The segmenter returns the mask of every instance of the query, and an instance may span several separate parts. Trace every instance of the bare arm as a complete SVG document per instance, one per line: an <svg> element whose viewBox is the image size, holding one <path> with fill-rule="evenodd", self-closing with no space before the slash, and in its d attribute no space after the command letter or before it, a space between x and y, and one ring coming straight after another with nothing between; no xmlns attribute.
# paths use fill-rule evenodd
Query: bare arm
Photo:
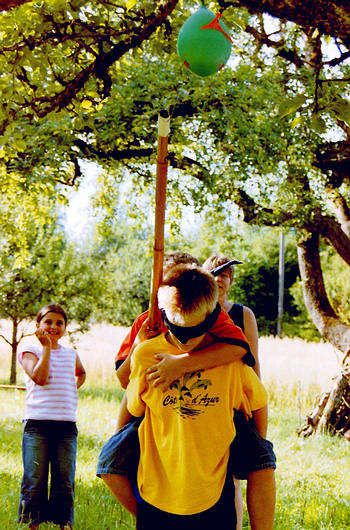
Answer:
<svg viewBox="0 0 350 530"><path fill-rule="evenodd" d="M32 352L23 352L22 363L23 368L28 376L37 384L41 386L46 385L49 373L50 347L44 348L42 357L39 360Z"/></svg>
<svg viewBox="0 0 350 530"><path fill-rule="evenodd" d="M149 327L149 321L147 318L143 323L140 329L135 338L135 340L130 350L126 359L117 370L116 373L121 385L124 390L127 386L129 381L130 371L130 364L131 356L136 346L145 340L152 338L160 334L160 329L153 329Z"/></svg>
<svg viewBox="0 0 350 530"><path fill-rule="evenodd" d="M127 396L125 392L124 394L120 405L119 412L116 427L116 432L122 428L122 427L128 423L133 416L130 413L127 408Z"/></svg>
<svg viewBox="0 0 350 530"><path fill-rule="evenodd" d="M255 366L253 368L259 378L261 377L259 360L258 353L258 329L256 319L254 314L252 310L245 306L243 310L244 328L244 333L249 343L251 350L256 362Z"/></svg>
<svg viewBox="0 0 350 530"><path fill-rule="evenodd" d="M42 345L43 349L42 355L39 360L33 353L29 352L24 352L22 359L22 365L24 369L27 374L34 382L40 386L44 386L47 382L49 374L50 363L51 341L49 336L47 332L42 330L38 328L35 334Z"/></svg>
<svg viewBox="0 0 350 530"><path fill-rule="evenodd" d="M78 389L82 386L86 379L86 372L80 359L78 355L76 357L75 373L76 379L76 385Z"/></svg>
<svg viewBox="0 0 350 530"><path fill-rule="evenodd" d="M120 383L122 388L125 389L127 386L129 381L130 371L130 362L133 349L134 350L135 346L133 345L129 352L128 356L116 371L116 375Z"/></svg>
<svg viewBox="0 0 350 530"><path fill-rule="evenodd" d="M252 412L255 423L257 430L262 437L266 438L267 434L268 414L268 410L266 405L265 407L256 410Z"/></svg>
<svg viewBox="0 0 350 530"><path fill-rule="evenodd" d="M240 359L247 353L245 348L224 343L211 343L197 351L178 355L173 355L165 353L159 353L154 356L158 362L146 371L148 380L151 381L154 387L161 385L162 390L165 391L173 381L177 379L187 372L191 372L203 369L209 369L221 365L227 364Z"/></svg>

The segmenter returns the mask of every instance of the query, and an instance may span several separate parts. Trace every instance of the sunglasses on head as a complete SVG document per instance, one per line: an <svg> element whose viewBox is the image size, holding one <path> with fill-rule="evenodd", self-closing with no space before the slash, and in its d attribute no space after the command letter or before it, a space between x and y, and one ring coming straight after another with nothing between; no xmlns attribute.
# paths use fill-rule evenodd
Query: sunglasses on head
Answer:
<svg viewBox="0 0 350 530"><path fill-rule="evenodd" d="M218 276L223 273L226 269L233 265L240 264L242 264L242 262L235 260L231 260L209 271L214 277Z"/></svg>
<svg viewBox="0 0 350 530"><path fill-rule="evenodd" d="M221 311L219 302L213 312L208 315L201 323L195 326L188 327L180 326L176 325L169 321L169 320L164 309L161 309L161 313L163 321L168 330L183 344L187 344L190 339L203 335L213 326L217 319Z"/></svg>

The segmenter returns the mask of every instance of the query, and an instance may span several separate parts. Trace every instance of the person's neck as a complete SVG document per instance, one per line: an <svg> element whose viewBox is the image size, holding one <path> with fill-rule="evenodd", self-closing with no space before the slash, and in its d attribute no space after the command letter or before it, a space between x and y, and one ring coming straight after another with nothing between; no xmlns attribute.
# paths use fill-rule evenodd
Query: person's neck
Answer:
<svg viewBox="0 0 350 530"><path fill-rule="evenodd" d="M222 309L226 312L227 312L232 308L233 302L229 301L227 297L226 296L222 299L219 299L219 302Z"/></svg>

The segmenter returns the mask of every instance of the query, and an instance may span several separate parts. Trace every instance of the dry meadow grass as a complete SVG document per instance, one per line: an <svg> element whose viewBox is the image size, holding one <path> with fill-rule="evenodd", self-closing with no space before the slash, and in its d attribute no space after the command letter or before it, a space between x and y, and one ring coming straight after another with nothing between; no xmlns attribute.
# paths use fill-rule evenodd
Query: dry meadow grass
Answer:
<svg viewBox="0 0 350 530"><path fill-rule="evenodd" d="M339 370L340 362L340 355L329 343L309 343L299 338L295 338L261 337L259 343L262 377L266 384L274 386L298 386L305 389L311 386L317 387L322 391L329 389L330 383ZM93 374L105 381L114 376L114 357L129 328L104 324L92 326L89 332L77 335L74 340L74 344L88 372ZM9 357L9 346L1 339L0 344L0 357ZM5 333L9 336L10 327L8 322L0 320L0 333ZM32 337L27 337L20 343L20 348L36 339ZM29 333L34 331L34 327L31 323L28 328ZM17 370L20 379L22 370ZM68 342L67 336L63 341Z"/></svg>

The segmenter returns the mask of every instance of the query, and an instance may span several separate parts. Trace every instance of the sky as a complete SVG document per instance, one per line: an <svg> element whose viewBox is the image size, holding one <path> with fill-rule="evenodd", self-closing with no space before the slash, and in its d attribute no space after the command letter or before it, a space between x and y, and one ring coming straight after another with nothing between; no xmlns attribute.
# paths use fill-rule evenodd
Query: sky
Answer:
<svg viewBox="0 0 350 530"><path fill-rule="evenodd" d="M97 179L101 170L98 165L92 162L81 162L81 166L84 177L79 187L78 191L72 190L69 199L68 207L65 208L65 229L72 239L80 240L88 233L92 218L92 210L90 204L91 199L94 195L97 185Z"/></svg>

